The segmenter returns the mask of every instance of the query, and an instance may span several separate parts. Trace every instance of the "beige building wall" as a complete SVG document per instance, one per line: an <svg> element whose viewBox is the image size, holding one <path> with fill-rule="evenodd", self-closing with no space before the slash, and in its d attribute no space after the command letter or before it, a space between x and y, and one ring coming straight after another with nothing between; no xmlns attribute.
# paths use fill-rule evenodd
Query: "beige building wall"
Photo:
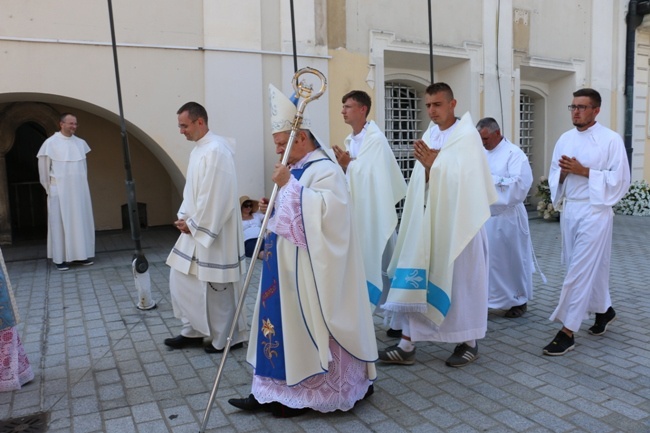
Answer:
<svg viewBox="0 0 650 433"><path fill-rule="evenodd" d="M131 152L138 201L148 204L149 225L167 224L173 220L180 201L189 154L193 146L180 135L177 127L176 110L185 102L194 100L205 105L209 112L211 129L221 135L232 137L237 141L235 158L238 170L239 193L257 197L270 193L270 172L277 159L268 127L267 86L271 81L290 95L292 71L290 22L287 5L279 0L214 2L210 1L184 3L154 0L137 3L113 2L124 111L130 136ZM97 230L122 228L120 207L124 201L124 165L120 146L118 106L107 8L105 3L71 1L63 9L35 4L4 3L0 20L0 62L7 66L0 84L0 104L33 101L76 113L80 121L79 135L86 139L93 149L88 159ZM324 0L298 10L300 66L315 65L327 73L327 52L325 44ZM310 107L322 120L320 136L329 140L328 95Z"/></svg>
<svg viewBox="0 0 650 433"><path fill-rule="evenodd" d="M207 106L212 131L235 139L239 193L256 197L272 193L270 174L277 159L269 130L268 83L272 83L290 95L294 70L289 2L278 0L240 0L179 2L170 0L143 0L135 3L119 0L113 2L124 108L131 141L138 200L147 203L151 225L164 224L173 218L180 200L191 145L178 133L176 111L180 105L192 99ZM513 143L520 140L520 95L525 94L534 100L535 116L533 167L536 178L548 171L553 145L562 132L572 127L566 106L576 88L590 86L602 92L604 101L599 121L623 134L624 121L624 61L627 0L437 0L432 2L434 81L446 81L455 89L459 115L468 110L476 121L483 116L495 117ZM0 108L19 102L36 102L76 112L81 119L79 133L91 144L91 183L98 229L121 229L120 207L123 203L123 159L114 142L119 140L119 121L107 7L105 3L71 0L63 7L35 2L4 2L0 14L0 61L4 68L0 87ZM326 95L309 105L307 115L315 119L314 130L323 141L340 145L350 129L340 118L341 96L352 88L366 90L373 99L372 119L385 128L385 82L406 83L420 94L430 82L427 2L380 0L319 0L295 2L298 67L315 66L328 77ZM650 178L647 118L647 65L641 59L647 58L648 32L644 26L638 30L638 87L635 96L633 179ZM8 210L2 206L4 192L0 187L0 216ZM422 130L429 122L422 110Z"/></svg>
<svg viewBox="0 0 650 433"><path fill-rule="evenodd" d="M373 104L370 112L368 118L374 121L375 117L375 107L374 88L370 87L365 80L368 70L368 57L352 53L343 48L338 49L330 51L331 59L329 63L329 67L330 77L346 77L343 79L330 81L329 91L330 97L329 115L331 120L330 124L331 140L331 146L337 145L344 148L343 141L351 132L351 127L344 122L341 114L342 106L341 97L352 90L361 90L371 95Z"/></svg>

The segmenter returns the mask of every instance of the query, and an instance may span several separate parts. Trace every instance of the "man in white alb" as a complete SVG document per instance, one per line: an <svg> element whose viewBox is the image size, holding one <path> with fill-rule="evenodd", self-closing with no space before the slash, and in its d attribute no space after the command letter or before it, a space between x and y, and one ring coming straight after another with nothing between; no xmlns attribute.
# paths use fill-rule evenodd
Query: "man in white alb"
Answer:
<svg viewBox="0 0 650 433"><path fill-rule="evenodd" d="M505 318L520 318L527 310L527 303L533 297L532 276L534 270L532 244L529 231L528 216L523 203L531 187L533 178L530 164L527 157L521 149L502 136L499 126L495 119L489 117L479 120L476 126L482 139L495 188L499 199L490 206L491 217L486 223L489 247L490 259L488 308L506 310Z"/></svg>
<svg viewBox="0 0 650 433"><path fill-rule="evenodd" d="M90 192L87 177L86 154L91 151L85 140L74 135L78 125L76 116L65 112L60 118L60 131L54 134L44 142L37 155L40 181L47 193L48 209L48 226L47 257L52 259L57 269L61 271L68 270L70 264L92 265L95 252L95 232Z"/></svg>
<svg viewBox="0 0 650 433"><path fill-rule="evenodd" d="M559 356L575 348L574 333L578 331L583 320L587 319L590 313L595 313L595 323L588 331L594 335L603 335L616 316L610 297L609 286L609 276L613 222L613 206L624 196L630 186L630 173L624 145L620 135L595 121L601 107L601 96L595 89L585 88L573 93L573 100L569 107L574 128L564 133L557 142L553 154L549 177L549 185L554 208L561 208L562 258L567 270L558 305L549 319L561 321L563 326L554 339L543 350L544 355Z"/></svg>
<svg viewBox="0 0 650 433"><path fill-rule="evenodd" d="M383 307L395 313L397 322L401 323L402 338L398 344L379 351L379 359L385 363L413 364L415 360L415 341L429 341L457 343L454 353L445 361L449 367L463 367L478 358L478 339L484 338L487 328L488 267L487 235L483 226L490 216L490 204L497 200L480 137L468 112L458 121L454 114L456 103L451 89L446 83L434 83L426 89L425 104L432 123L421 140L414 142L414 156L419 163L415 165L409 185L395 252L388 271L393 278L387 300Z"/></svg>
<svg viewBox="0 0 650 433"><path fill-rule="evenodd" d="M204 107L195 102L188 102L177 111L179 131L190 141L197 142L190 156L182 202L175 225L181 233L166 262L170 267L170 291L175 317L182 319L183 327L179 336L164 340L165 345L176 349L203 345L203 337L208 337L211 342L204 347L205 353L219 353L224 350L239 296L241 275L244 271L244 245L233 150L230 143L224 138L212 133L208 127L208 116ZM246 316L241 312L231 343L231 350L243 347L243 343L247 338Z"/></svg>
<svg viewBox="0 0 650 433"><path fill-rule="evenodd" d="M368 289L371 303L377 307L384 303L390 287L390 280L385 273L393 253L396 237L394 232L398 222L395 205L406 195L406 182L388 142L385 136L374 121L368 121L367 117L371 106L370 96L365 92L358 90L353 90L342 97L342 113L344 121L352 127L352 132L345 140L345 151L337 146L332 146L338 162L346 174L352 202L352 214L356 233L362 248ZM400 337L401 332L391 327L388 332L390 336Z"/></svg>

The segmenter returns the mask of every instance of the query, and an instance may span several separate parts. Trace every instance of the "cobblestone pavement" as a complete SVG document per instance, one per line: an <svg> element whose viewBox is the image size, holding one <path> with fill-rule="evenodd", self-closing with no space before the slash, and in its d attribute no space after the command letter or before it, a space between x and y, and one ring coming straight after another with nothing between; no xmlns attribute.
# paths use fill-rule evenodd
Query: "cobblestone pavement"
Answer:
<svg viewBox="0 0 650 433"><path fill-rule="evenodd" d="M563 273L559 260L559 224L538 219L531 220L531 231L538 261L549 282L543 285L538 274L534 275L535 297L522 319L504 319L502 311L490 311L487 337L480 341L479 360L463 369L446 368L444 360L454 348L449 344L419 343L415 366L379 365L374 395L347 413L310 414L290 419L274 419L269 413L245 414L228 405L227 398L249 395L252 369L245 362L245 349L229 354L207 432L476 432L650 432L650 261L650 218L617 216L615 220L611 278L611 292L618 319L602 338L587 334L588 320L576 337L576 349L561 357L542 357L542 350L560 327L548 319L558 300ZM27 243L3 248L22 318L19 330L37 377L18 392L0 394L0 420L45 411L50 413L49 433L198 432L221 355L207 355L202 349L169 350L162 343L165 338L179 334L180 321L173 317L168 288L168 268L163 263L177 235L172 229L146 229L141 236L150 267L153 296L159 308L143 312L135 308L137 296L130 264L133 245L128 232L98 233L95 265L59 272L45 260L45 245ZM257 269L247 297L246 309L249 319L260 273ZM379 348L394 343L386 337L380 317L375 318Z"/></svg>

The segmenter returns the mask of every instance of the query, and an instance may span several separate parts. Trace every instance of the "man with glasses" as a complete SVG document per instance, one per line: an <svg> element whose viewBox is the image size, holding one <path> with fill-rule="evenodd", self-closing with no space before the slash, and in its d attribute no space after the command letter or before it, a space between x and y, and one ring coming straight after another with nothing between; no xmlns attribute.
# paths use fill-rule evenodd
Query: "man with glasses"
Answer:
<svg viewBox="0 0 650 433"><path fill-rule="evenodd" d="M588 318L588 313L595 313L595 323L588 331L594 335L603 335L616 316L609 293L609 274L613 220L612 208L626 193L630 184L630 174L623 141L619 135L596 121L601 105L601 95L595 90L586 88L573 92L573 101L569 108L575 128L563 134L557 142L552 159L549 177L549 184L554 207L561 208L562 258L567 268L558 306L549 319L561 321L563 326L551 343L542 350L545 355L556 356L563 355L575 347L573 334L579 330L582 321Z"/></svg>
<svg viewBox="0 0 650 433"><path fill-rule="evenodd" d="M179 131L188 141L197 142L190 156L182 202L175 225L181 233L166 262L170 267L170 290L174 315L182 320L183 328L177 337L165 339L164 344L175 349L197 346L202 346L204 337L209 337L210 343L204 347L205 353L221 353L225 347L231 323L235 314L237 300L239 296L241 274L243 273L244 248L241 215L232 146L226 139L211 132L208 127L208 116L204 107L195 102L188 102L177 111ZM232 338L231 350L242 347L247 337L246 317L242 313L237 323L238 327Z"/></svg>

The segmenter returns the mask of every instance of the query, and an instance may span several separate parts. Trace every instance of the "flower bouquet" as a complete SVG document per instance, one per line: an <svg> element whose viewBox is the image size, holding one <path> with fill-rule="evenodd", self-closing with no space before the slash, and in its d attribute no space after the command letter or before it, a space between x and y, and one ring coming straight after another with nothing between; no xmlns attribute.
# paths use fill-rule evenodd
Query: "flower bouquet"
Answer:
<svg viewBox="0 0 650 433"><path fill-rule="evenodd" d="M537 186L537 191L536 196L541 198L537 206L537 210L540 216L542 216L545 220L558 219L560 214L558 210L554 209L551 198L550 188L548 183L548 179L544 176L540 177L540 182Z"/></svg>
<svg viewBox="0 0 650 433"><path fill-rule="evenodd" d="M650 216L650 185L645 180L633 182L625 196L613 207L615 213L624 215L645 216Z"/></svg>

